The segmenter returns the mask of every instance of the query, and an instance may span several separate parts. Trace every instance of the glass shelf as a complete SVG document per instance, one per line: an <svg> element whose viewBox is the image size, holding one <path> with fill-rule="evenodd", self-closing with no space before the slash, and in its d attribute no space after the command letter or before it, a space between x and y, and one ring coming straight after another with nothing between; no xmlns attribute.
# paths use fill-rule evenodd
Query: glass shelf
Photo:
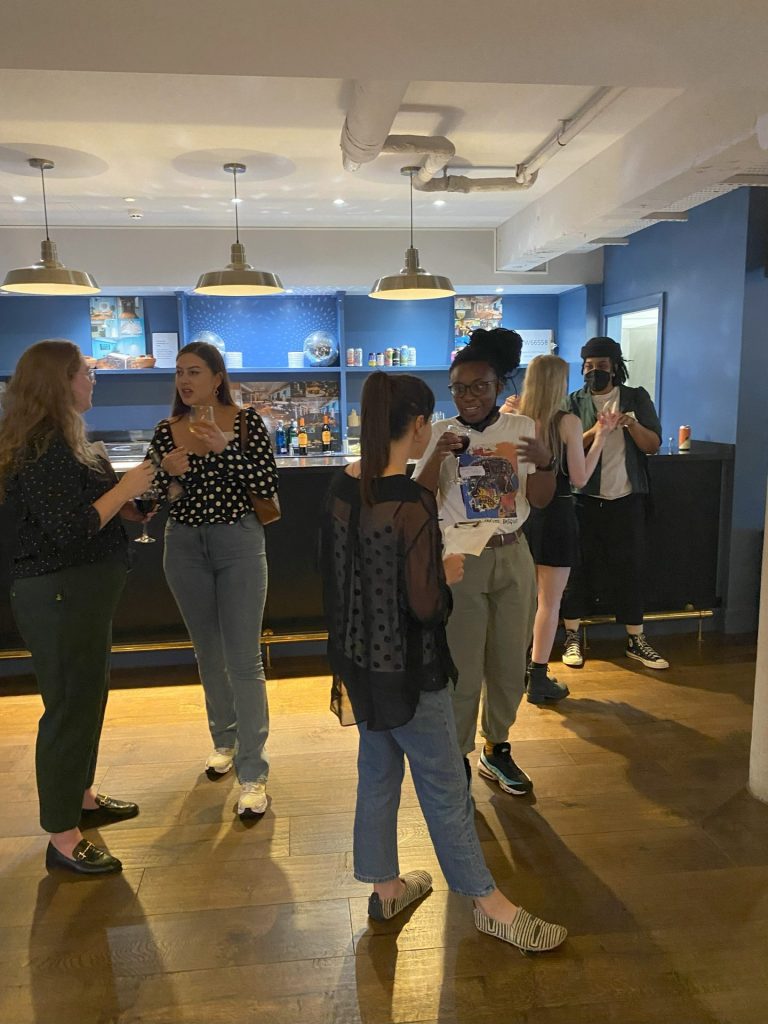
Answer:
<svg viewBox="0 0 768 1024"><path fill-rule="evenodd" d="M231 367L227 369L230 376L243 373L296 374L316 374L339 373L341 368L337 366L323 367ZM130 375L134 376L161 375L175 375L175 368L112 369L96 368L97 377Z"/></svg>

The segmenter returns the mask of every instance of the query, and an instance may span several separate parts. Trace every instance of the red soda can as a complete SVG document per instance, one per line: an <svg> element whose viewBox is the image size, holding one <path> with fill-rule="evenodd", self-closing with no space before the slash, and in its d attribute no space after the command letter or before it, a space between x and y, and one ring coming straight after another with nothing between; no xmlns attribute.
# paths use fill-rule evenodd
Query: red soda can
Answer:
<svg viewBox="0 0 768 1024"><path fill-rule="evenodd" d="M679 427L678 442L678 450L681 452L690 451L691 443L691 425L682 425Z"/></svg>

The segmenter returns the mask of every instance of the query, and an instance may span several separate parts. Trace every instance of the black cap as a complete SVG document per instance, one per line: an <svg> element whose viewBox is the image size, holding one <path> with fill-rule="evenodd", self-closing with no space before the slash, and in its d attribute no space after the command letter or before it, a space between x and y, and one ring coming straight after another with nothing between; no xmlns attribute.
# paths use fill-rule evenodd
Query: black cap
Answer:
<svg viewBox="0 0 768 1024"><path fill-rule="evenodd" d="M580 353L582 360L593 357L606 357L610 358L614 361L618 361L622 355L621 345L609 337L603 336L598 336L590 339L582 348Z"/></svg>

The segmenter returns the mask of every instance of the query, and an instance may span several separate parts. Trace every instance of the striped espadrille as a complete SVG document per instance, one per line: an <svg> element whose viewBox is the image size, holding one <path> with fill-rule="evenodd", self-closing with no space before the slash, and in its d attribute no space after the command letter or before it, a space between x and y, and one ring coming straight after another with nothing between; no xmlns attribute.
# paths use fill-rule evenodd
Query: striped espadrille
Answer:
<svg viewBox="0 0 768 1024"><path fill-rule="evenodd" d="M379 921L389 920L412 903L426 894L432 888L432 878L426 871L418 870L404 874L401 878L405 886L403 894L397 898L382 900L375 891L369 898L368 911L369 918Z"/></svg>
<svg viewBox="0 0 768 1024"><path fill-rule="evenodd" d="M512 924L505 924L492 919L477 907L474 907L474 918L476 926L479 931L511 944L524 952L542 952L555 949L563 943L568 935L565 927L547 922L530 914L522 908L519 908Z"/></svg>

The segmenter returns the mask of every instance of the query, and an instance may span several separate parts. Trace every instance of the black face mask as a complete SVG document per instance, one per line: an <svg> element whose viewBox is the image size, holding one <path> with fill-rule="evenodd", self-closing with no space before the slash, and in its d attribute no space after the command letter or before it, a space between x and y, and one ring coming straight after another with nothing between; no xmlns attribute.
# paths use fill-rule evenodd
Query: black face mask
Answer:
<svg viewBox="0 0 768 1024"><path fill-rule="evenodd" d="M598 393L604 391L612 381L612 376L611 372L601 369L594 369L587 372L584 376L585 383L592 393Z"/></svg>

